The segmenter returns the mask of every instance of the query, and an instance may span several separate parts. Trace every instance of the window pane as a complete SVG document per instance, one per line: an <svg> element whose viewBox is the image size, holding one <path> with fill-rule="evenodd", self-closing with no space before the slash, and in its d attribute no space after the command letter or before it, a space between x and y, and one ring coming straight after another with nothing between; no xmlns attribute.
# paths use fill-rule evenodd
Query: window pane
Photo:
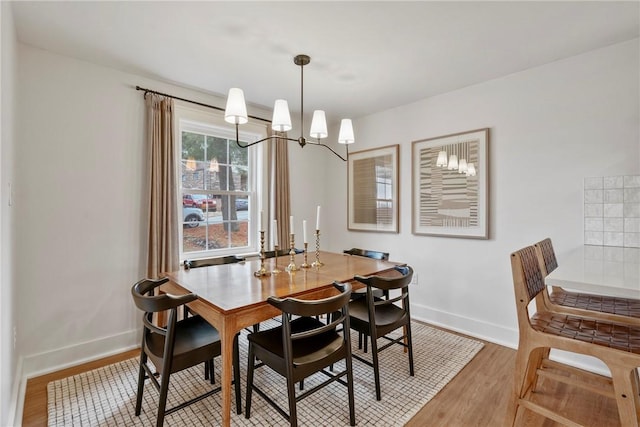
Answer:
<svg viewBox="0 0 640 427"><path fill-rule="evenodd" d="M205 124L181 121L180 125L181 145L181 193L183 214L182 223L182 253L194 258L200 257L217 256L216 251L221 254L242 253L256 250L256 239L252 216L258 213L250 209L254 202L256 178L249 166L254 161L250 158L252 150L239 148L234 139L227 139L226 131L219 132L226 137L217 136L218 130Z"/></svg>

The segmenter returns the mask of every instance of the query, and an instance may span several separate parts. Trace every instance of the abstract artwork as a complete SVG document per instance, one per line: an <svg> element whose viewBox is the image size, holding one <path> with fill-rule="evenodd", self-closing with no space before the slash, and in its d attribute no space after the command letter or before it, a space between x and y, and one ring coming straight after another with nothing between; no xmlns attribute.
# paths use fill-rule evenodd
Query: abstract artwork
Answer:
<svg viewBox="0 0 640 427"><path fill-rule="evenodd" d="M350 153L348 159L348 230L390 232L398 233L398 144L374 149Z"/></svg>
<svg viewBox="0 0 640 427"><path fill-rule="evenodd" d="M489 128L470 131L420 140L412 142L412 234L488 239L488 154Z"/></svg>

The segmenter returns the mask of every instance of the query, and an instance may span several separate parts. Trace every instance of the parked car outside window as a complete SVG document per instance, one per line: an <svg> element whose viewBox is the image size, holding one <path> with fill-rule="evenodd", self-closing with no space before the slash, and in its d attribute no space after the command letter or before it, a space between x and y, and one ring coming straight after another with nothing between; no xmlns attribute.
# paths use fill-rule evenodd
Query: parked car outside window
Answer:
<svg viewBox="0 0 640 427"><path fill-rule="evenodd" d="M205 221L204 212L199 208L187 207L183 207L183 227L193 228L198 227L200 222Z"/></svg>
<svg viewBox="0 0 640 427"><path fill-rule="evenodd" d="M245 198L236 198L235 203L235 207L237 211L244 210L248 210L248 200Z"/></svg>
<svg viewBox="0 0 640 427"><path fill-rule="evenodd" d="M215 212L217 209L217 201L203 194L183 194L183 206L188 207L195 207L204 210L208 209L209 212Z"/></svg>

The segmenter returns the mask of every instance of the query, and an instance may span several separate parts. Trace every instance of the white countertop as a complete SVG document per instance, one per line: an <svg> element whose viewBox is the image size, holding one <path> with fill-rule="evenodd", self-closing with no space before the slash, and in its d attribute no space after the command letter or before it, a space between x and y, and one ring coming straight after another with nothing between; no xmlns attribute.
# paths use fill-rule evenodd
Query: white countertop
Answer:
<svg viewBox="0 0 640 427"><path fill-rule="evenodd" d="M548 275L545 280L546 284L585 292L640 299L640 248L634 248L584 245L579 247L565 255L558 256L558 268Z"/></svg>

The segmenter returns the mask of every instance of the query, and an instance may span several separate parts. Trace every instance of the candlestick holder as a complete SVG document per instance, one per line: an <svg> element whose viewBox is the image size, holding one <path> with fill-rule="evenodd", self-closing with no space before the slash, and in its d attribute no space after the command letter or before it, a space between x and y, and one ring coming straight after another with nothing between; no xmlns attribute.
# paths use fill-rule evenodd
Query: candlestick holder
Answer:
<svg viewBox="0 0 640 427"><path fill-rule="evenodd" d="M279 247L276 243L276 245L274 245L274 260L275 264L274 268L271 272L274 274L278 274L282 272L283 271L279 269L278 264L278 253Z"/></svg>
<svg viewBox="0 0 640 427"><path fill-rule="evenodd" d="M289 272L293 272L298 270L299 268L296 266L294 258L296 253L294 248L295 242L294 234L292 232L290 235L290 253L289 251L290 258L290 262L286 269Z"/></svg>
<svg viewBox="0 0 640 427"><path fill-rule="evenodd" d="M258 271L254 272L254 276L259 277L263 277L270 276L271 273L265 268L265 263L264 238L265 233L264 231L260 231L260 247L261 247L260 251L261 267Z"/></svg>
<svg viewBox="0 0 640 427"><path fill-rule="evenodd" d="M303 263L300 267L303 268L310 268L311 266L311 265L307 263L308 243L306 242L304 243L304 247L303 258L304 256Z"/></svg>
<svg viewBox="0 0 640 427"><path fill-rule="evenodd" d="M324 265L325 264L320 261L320 230L318 229L317 228L315 233L316 239L316 247L315 256L316 260L312 263L312 266L318 268Z"/></svg>

